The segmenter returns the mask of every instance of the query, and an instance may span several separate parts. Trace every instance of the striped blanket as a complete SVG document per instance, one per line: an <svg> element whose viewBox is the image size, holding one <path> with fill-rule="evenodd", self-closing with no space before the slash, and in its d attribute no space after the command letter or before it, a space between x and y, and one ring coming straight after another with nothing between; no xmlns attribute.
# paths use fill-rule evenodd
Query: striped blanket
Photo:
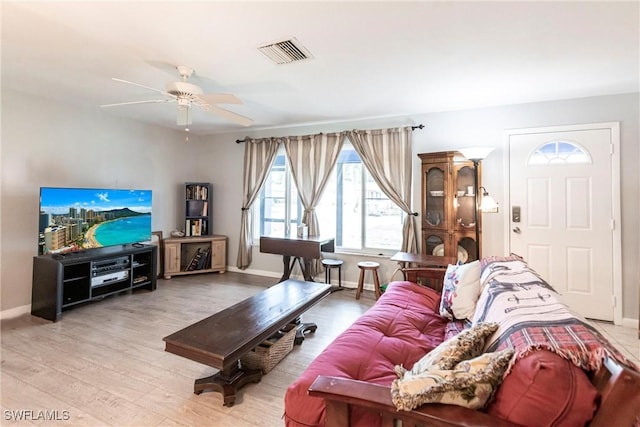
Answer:
<svg viewBox="0 0 640 427"><path fill-rule="evenodd" d="M485 352L489 352L512 348L516 351L514 361L525 356L535 350L544 349L554 352L586 370L598 370L606 355L638 371L636 366L615 349L602 335L582 318L561 302L556 291L521 259L490 260L484 263L481 275L482 290L472 323L489 322L499 323L500 327L485 343Z"/></svg>

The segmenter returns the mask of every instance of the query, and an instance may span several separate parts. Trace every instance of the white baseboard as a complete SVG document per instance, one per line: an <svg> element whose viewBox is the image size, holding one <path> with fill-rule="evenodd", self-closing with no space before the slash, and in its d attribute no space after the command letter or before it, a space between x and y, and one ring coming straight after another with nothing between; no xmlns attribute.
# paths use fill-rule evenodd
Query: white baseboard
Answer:
<svg viewBox="0 0 640 427"><path fill-rule="evenodd" d="M270 271L259 270L248 268L250 269L241 270L236 267L227 266L227 271L240 273L247 274L258 275L267 277L271 277L279 279L281 276L281 274ZM349 282L342 280L342 286L348 288L357 288L357 282ZM303 276L298 274L290 275L292 279L300 280L304 280ZM373 284L364 283L364 289L374 291ZM332 284L338 286L337 278L336 280L332 280ZM320 281L320 275L316 276L316 281Z"/></svg>
<svg viewBox="0 0 640 427"><path fill-rule="evenodd" d="M623 317L621 326L626 327L637 329L639 325L639 321L638 319L628 318L624 318Z"/></svg>
<svg viewBox="0 0 640 427"><path fill-rule="evenodd" d="M29 304L1 311L0 312L0 319L7 319L16 317L20 316L24 314L29 314L31 311L31 305Z"/></svg>
<svg viewBox="0 0 640 427"><path fill-rule="evenodd" d="M277 278L282 277L280 276L282 275L275 272L262 270L250 269L252 268L242 270L232 266L227 266L226 269L227 271L245 274L260 275L258 276L272 277Z"/></svg>

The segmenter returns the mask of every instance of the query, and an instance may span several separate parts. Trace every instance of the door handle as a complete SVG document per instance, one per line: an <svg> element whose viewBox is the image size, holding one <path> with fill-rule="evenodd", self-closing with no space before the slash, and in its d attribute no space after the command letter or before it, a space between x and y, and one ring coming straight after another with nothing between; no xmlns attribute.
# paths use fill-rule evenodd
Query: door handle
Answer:
<svg viewBox="0 0 640 427"><path fill-rule="evenodd" d="M521 233L521 229L520 228L516 226L512 231L517 234L520 234Z"/></svg>

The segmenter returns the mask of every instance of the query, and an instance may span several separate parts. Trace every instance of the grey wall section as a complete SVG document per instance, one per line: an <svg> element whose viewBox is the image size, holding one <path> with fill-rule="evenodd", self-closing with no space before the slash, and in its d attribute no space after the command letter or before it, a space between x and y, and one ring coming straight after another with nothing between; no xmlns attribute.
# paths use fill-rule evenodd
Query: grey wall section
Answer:
<svg viewBox="0 0 640 427"><path fill-rule="evenodd" d="M191 178L193 160L185 146L182 133L103 115L99 109L77 108L2 89L1 170L2 203L0 232L1 240L1 310L5 310L31 304L32 257L37 254L39 190L40 186L119 188L141 188L153 190L153 230L170 230L175 227L181 192L177 184Z"/></svg>
<svg viewBox="0 0 640 427"><path fill-rule="evenodd" d="M40 186L90 186L125 188L144 187L153 189L153 228L167 234L173 229L182 227L181 185L186 181L201 180L213 183L213 232L229 236L227 264L234 268L238 249L244 145L234 141L245 137L280 136L339 131L352 128L365 129L392 127L424 123L426 128L413 133L414 153L453 150L467 146L478 145L498 147L483 163L483 182L498 202L504 201L503 133L508 129L619 121L621 125L621 147L623 258L623 318L638 319L638 285L640 281L640 223L639 126L640 98L638 93L506 106L287 128L200 137L193 135L185 145L183 133L106 116L98 110L67 106L12 91L2 91L1 214L0 219L1 311L30 304L32 256L36 255L38 191ZM484 216L483 254L501 254L505 252L503 214ZM251 270L280 275L283 267L279 257L260 253L254 248ZM340 255L345 261L345 281L356 282L358 270L354 264L365 257L350 255ZM419 158L414 155L414 209L419 211L420 201ZM382 282L389 281L396 265L385 260L375 259L383 264L380 273Z"/></svg>

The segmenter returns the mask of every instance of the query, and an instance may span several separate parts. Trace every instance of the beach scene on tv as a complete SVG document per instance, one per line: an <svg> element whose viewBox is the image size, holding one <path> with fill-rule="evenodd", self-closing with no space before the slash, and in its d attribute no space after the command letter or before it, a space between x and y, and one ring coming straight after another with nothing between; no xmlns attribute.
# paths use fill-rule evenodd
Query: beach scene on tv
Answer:
<svg viewBox="0 0 640 427"><path fill-rule="evenodd" d="M63 253L81 250L149 241L151 237L152 190L91 189L73 188L40 188L39 238L38 254Z"/></svg>

